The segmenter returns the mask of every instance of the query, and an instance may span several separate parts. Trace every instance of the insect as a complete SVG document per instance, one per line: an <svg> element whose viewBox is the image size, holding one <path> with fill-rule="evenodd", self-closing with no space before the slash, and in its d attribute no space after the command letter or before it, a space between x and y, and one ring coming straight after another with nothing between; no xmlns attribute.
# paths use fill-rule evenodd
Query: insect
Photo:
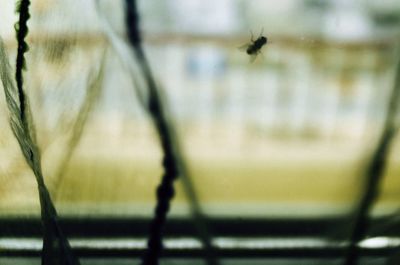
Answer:
<svg viewBox="0 0 400 265"><path fill-rule="evenodd" d="M254 61L259 53L261 52L261 48L265 45L266 45L268 40L267 37L263 36L263 30L262 30L259 37L255 40L254 39L253 33L251 31L251 42L239 47L239 49L243 50L247 51L246 52L250 57L250 62L254 62Z"/></svg>

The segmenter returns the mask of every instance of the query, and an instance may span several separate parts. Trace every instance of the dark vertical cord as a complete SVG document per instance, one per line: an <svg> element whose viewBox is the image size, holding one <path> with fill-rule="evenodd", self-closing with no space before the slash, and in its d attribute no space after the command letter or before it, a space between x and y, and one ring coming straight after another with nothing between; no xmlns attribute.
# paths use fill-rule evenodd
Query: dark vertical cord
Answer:
<svg viewBox="0 0 400 265"><path fill-rule="evenodd" d="M28 45L25 40L28 33L28 28L27 23L30 17L29 8L30 4L30 0L22 0L19 2L17 2L16 11L19 15L19 21L15 25L16 34L18 46L17 50L16 67L16 72L15 77L16 79L19 98L21 114L21 120L25 122L26 118L26 105L25 94L23 90L23 74L22 72L26 65L25 60L25 54L29 49Z"/></svg>
<svg viewBox="0 0 400 265"><path fill-rule="evenodd" d="M162 232L170 206L170 202L175 193L173 183L178 176L178 172L177 165L174 163L176 159L172 147L170 139L170 135L164 113L159 100L158 92L142 48L140 44L140 37L138 23L139 20L136 8L136 2L128 0L126 2L127 9L128 37L131 44L134 48L134 52L137 57L149 90L149 100L146 106L152 117L158 132L164 153L163 164L164 171L161 182L157 189L157 204L154 218L151 223L148 241L148 248L142 263L148 265L158 264L158 260L162 250Z"/></svg>
<svg viewBox="0 0 400 265"><path fill-rule="evenodd" d="M362 197L357 210L356 209L354 224L350 237L350 244L346 254L344 265L352 265L356 264L359 257L359 249L357 245L365 236L369 224L368 215L379 193L379 186L382 179L387 160L387 156L390 148L390 145L397 130L396 117L398 114L400 95L400 60L399 60L396 67L396 73L394 85L389 101L384 126L376 148L374 152L371 160L366 170L365 181Z"/></svg>
<svg viewBox="0 0 400 265"><path fill-rule="evenodd" d="M135 0L126 0L126 13L128 38L137 58L147 86L149 94L148 102L146 107L151 116L157 130L164 153L163 163L164 171L161 182L157 189L157 205L155 211L155 216L150 226L150 233L148 241L148 248L143 260L143 265L151 265L158 264L158 260L163 247L162 242L162 232L166 221L166 217L170 207L170 202L174 195L174 182L180 174L184 183L185 191L191 204L191 212L206 252L206 258L209 265L217 264L208 232L198 200L192 184L188 176L188 171L180 155L180 150L173 129L168 121L165 109L162 105L158 89L141 46L141 39L139 29L139 18Z"/></svg>
<svg viewBox="0 0 400 265"><path fill-rule="evenodd" d="M6 100L11 116L10 121L13 132L20 146L26 161L35 175L38 187L41 212L41 218L43 230L43 234L42 265L79 265L79 261L75 257L72 252L70 246L59 225L57 213L47 188L44 181L41 165L40 152L36 143L35 132L27 97L24 92L23 85L23 70L25 67L25 59L24 55L28 50L28 46L25 40L28 33L28 28L27 23L30 16L29 11L30 0L22 0L17 3L16 11L19 13L19 20L15 25L18 46L17 50L16 69L15 80L16 78L17 88L8 75L9 67L3 47L1 52L4 59L1 66L1 76L5 92Z"/></svg>

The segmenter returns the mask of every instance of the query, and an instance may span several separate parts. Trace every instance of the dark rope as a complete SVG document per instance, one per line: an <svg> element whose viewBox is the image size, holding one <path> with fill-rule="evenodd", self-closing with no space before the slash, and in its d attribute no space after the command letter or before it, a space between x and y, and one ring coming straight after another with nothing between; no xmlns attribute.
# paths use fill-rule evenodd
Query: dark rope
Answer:
<svg viewBox="0 0 400 265"><path fill-rule="evenodd" d="M26 63L24 55L28 50L28 45L25 40L28 33L28 28L27 23L30 17L29 10L30 0L20 0L16 6L16 11L19 15L19 20L15 25L16 34L18 47L17 47L16 70L15 76L17 88L10 82L6 76L2 77L7 102L11 116L10 121L13 132L20 145L23 154L27 162L35 175L38 186L39 196L41 211L41 218L43 230L43 243L41 265L79 265L80 263L72 252L70 245L59 225L57 212L51 199L43 177L40 159L40 153L36 143L33 121L28 103L28 99L24 92L23 85L23 72ZM19 108L16 108L16 98L18 95ZM7 66L3 66L7 70Z"/></svg>
<svg viewBox="0 0 400 265"><path fill-rule="evenodd" d="M150 233L148 241L148 247L142 264L147 265L153 265L158 264L158 260L163 248L162 239L162 233L166 221L166 217L170 207L170 202L174 195L174 188L173 184L179 174L183 175L184 187L191 204L191 211L193 218L206 252L207 264L212 265L218 264L215 257L207 228L204 222L204 217L201 212L199 203L191 182L187 175L187 170L180 156L180 149L173 130L168 121L166 113L163 107L157 87L149 66L141 46L141 39L139 29L139 18L135 0L126 0L127 16L126 14L127 32L128 38L137 58L148 88L149 98L146 107L156 127L164 154L163 163L164 173L160 184L157 189L157 204L154 218L151 223L150 228Z"/></svg>
<svg viewBox="0 0 400 265"><path fill-rule="evenodd" d="M19 97L20 107L21 113L20 113L22 122L25 124L26 118L26 105L25 94L23 90L23 72L22 72L26 65L25 58L25 54L29 49L29 47L25 40L28 33L28 28L27 23L30 17L29 8L30 4L30 0L22 0L17 3L16 11L19 15L19 21L15 25L16 34L18 46L16 62L16 73L15 75Z"/></svg>
<svg viewBox="0 0 400 265"><path fill-rule="evenodd" d="M140 45L140 36L138 24L139 18L137 12L135 1L126 0L127 13L128 37L131 44L134 48L135 53L143 70L145 79L149 90L149 99L147 107L152 117L158 132L161 144L164 151L163 165L164 171L161 182L157 189L157 204L154 218L151 223L150 228L150 233L148 241L148 248L143 260L143 264L150 265L158 264L158 260L163 247L162 242L162 234L166 219L167 214L170 208L170 202L174 195L174 189L173 182L178 176L178 171L175 163L176 159L174 154L167 123L159 99L158 93L155 82L151 74L150 69L145 58L144 53Z"/></svg>
<svg viewBox="0 0 400 265"><path fill-rule="evenodd" d="M368 214L379 193L379 185L382 179L386 163L388 153L391 145L390 145L397 130L396 119L395 120L398 111L400 96L400 60L398 61L396 72L396 80L390 96L385 122L378 144L366 172L364 189L355 217L353 229L350 236L350 245L346 254L344 265L352 265L356 264L359 257L359 250L357 245L365 236L369 223Z"/></svg>

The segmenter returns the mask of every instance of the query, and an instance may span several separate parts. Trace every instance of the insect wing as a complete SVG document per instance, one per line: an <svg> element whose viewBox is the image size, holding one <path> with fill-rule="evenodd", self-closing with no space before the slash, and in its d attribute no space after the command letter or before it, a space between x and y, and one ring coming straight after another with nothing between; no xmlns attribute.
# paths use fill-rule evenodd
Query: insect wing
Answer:
<svg viewBox="0 0 400 265"><path fill-rule="evenodd" d="M254 54L250 54L249 56L250 60L249 58L250 63L252 63L256 60L258 53L252 53Z"/></svg>
<svg viewBox="0 0 400 265"><path fill-rule="evenodd" d="M252 43L247 43L245 44L240 46L237 48L241 51L246 51L251 44Z"/></svg>

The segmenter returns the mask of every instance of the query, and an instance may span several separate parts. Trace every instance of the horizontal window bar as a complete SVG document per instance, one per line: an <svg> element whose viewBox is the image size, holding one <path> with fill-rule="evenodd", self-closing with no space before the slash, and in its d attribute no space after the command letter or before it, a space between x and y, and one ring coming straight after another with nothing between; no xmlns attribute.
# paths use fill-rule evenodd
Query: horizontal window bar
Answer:
<svg viewBox="0 0 400 265"><path fill-rule="evenodd" d="M246 238L224 237L216 237L211 241L219 257L277 257L281 256L318 257L330 257L339 256L343 254L348 244L345 242L335 241L322 238L301 237L291 238ZM88 239L78 238L74 238L70 240L72 248L81 256L140 256L146 248L146 238L92 238ZM0 241L0 256L39 256L42 248L42 238L2 238ZM200 257L205 253L200 240L190 237L184 237L182 238L169 238L164 240L165 247L164 256L169 257ZM400 238L378 237L363 240L359 245L361 251L364 255L381 256L385 256L389 254L394 250L400 248Z"/></svg>
<svg viewBox="0 0 400 265"><path fill-rule="evenodd" d="M346 238L346 228L350 219L344 217L332 218L306 219L292 219L222 218L208 217L206 220L207 226L214 237L276 237L329 237L337 239ZM145 218L110 217L110 218L93 217L77 218L69 217L67 218L60 218L60 223L63 230L68 237L81 237L86 238L91 237L98 238L103 237L107 238L116 237L138 238L147 236L151 219ZM0 238L5 237L42 237L42 225L38 217L32 218L0 218ZM192 237L197 235L197 230L193 221L189 218L169 218L164 229L166 237ZM367 234L374 236L383 236L392 237L400 234L400 221L389 226L380 227L387 222L385 217L371 220L370 227L372 232Z"/></svg>

